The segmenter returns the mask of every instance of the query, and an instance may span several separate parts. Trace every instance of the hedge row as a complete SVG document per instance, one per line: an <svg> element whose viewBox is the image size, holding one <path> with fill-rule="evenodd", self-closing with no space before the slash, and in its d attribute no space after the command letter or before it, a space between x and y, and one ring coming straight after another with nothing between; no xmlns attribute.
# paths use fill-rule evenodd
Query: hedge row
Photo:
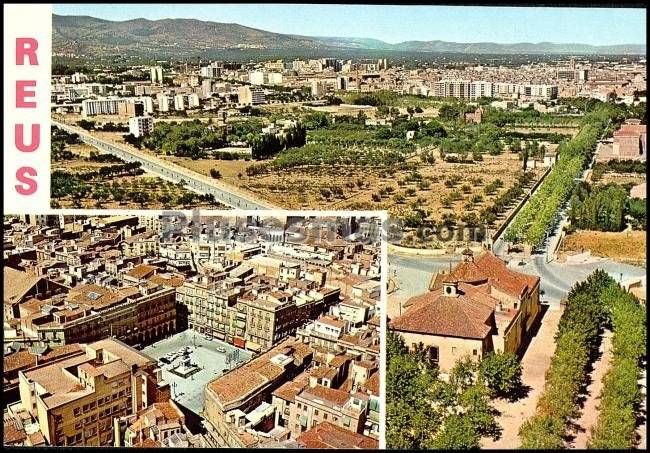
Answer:
<svg viewBox="0 0 650 453"><path fill-rule="evenodd" d="M547 373L544 391L538 402L535 414L521 426L519 434L522 442L522 448L547 449L556 449L563 448L570 421L578 416L578 397L587 377L589 364L597 351L599 330L602 324L604 313L601 302L601 296L606 288L616 283L603 270L597 270L584 282L580 282L573 287L569 294L565 310L560 319L556 341L556 350Z"/></svg>

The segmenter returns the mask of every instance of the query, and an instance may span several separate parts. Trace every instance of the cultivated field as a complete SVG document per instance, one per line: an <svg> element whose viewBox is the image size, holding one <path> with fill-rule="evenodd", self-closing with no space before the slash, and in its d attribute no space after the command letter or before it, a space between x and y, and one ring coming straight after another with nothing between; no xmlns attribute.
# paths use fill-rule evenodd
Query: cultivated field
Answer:
<svg viewBox="0 0 650 453"><path fill-rule="evenodd" d="M72 208L131 209L176 209L209 208L213 209L226 208L223 204L202 201L196 194L178 185L160 178L146 174L136 175L120 175L85 177L90 172L99 173L103 168L108 169L120 164L113 162L98 162L88 159L89 153L97 149L84 144L67 145L66 149L75 156L70 159L52 161L51 167L53 172L59 171L74 176L80 176L84 183L88 183L90 190L79 190L61 197L52 197L52 206L60 208Z"/></svg>

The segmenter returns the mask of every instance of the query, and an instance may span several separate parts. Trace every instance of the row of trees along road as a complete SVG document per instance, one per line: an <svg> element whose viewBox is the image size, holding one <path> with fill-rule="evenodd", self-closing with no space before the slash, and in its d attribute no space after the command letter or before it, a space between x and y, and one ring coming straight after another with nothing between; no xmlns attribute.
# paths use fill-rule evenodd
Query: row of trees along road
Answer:
<svg viewBox="0 0 650 453"><path fill-rule="evenodd" d="M556 337L556 349L547 373L544 390L538 401L535 415L523 423L519 433L523 448L544 449L558 449L565 448L572 422L580 417L580 397L587 385L590 366L596 359L599 346L599 334L607 325L614 330L614 360L606 377L598 423L589 443L596 448L632 448L635 440L636 413L640 399L637 382L641 371L641 360L645 353L646 329L646 313L636 299L625 291L603 270L596 270L583 282L577 283L570 291L565 309L560 320Z"/></svg>

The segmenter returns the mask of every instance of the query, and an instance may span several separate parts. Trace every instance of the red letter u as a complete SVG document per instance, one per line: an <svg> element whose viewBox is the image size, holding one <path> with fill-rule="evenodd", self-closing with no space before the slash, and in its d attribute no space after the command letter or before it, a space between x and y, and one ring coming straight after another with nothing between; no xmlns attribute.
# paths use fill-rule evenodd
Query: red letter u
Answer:
<svg viewBox="0 0 650 453"><path fill-rule="evenodd" d="M18 150L24 152L32 152L36 150L39 146L40 142L40 124L31 124L31 138L29 146L25 144L24 135L24 124L15 124L15 144Z"/></svg>

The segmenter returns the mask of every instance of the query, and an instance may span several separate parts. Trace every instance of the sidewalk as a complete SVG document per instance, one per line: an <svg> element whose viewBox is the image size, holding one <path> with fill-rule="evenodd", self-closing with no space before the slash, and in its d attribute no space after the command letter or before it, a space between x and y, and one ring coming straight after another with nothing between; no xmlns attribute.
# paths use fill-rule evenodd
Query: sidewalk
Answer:
<svg viewBox="0 0 650 453"><path fill-rule="evenodd" d="M493 406L501 413L497 418L497 422L503 429L501 437L496 441L489 438L482 439L480 448L499 449L511 449L520 447L519 430L522 424L535 413L538 398L543 390L545 382L545 375L555 350L554 338L563 309L558 310L546 310L537 334L532 340L522 360L522 384L530 388L527 396L514 402L501 399L493 401Z"/></svg>
<svg viewBox="0 0 650 453"><path fill-rule="evenodd" d="M588 439L591 437L591 428L597 423L599 412L600 397L603 387L603 378L609 369L612 356L612 332L608 330L603 333L600 349L601 356L593 363L593 370L591 374L591 381L586 390L586 399L581 410L581 416L576 422L576 426L580 427L572 441L567 443L569 448L582 449L586 448Z"/></svg>

